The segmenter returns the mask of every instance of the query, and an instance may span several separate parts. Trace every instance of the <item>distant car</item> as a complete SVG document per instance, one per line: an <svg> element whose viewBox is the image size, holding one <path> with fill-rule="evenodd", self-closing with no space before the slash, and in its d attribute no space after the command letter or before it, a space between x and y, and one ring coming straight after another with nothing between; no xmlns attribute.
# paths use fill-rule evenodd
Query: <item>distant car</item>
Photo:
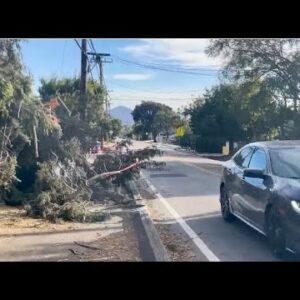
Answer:
<svg viewBox="0 0 300 300"><path fill-rule="evenodd" d="M101 145L99 144L97 144L91 147L91 152L92 154L96 154L100 152L101 150Z"/></svg>
<svg viewBox="0 0 300 300"><path fill-rule="evenodd" d="M175 142L177 138L176 135L171 135L170 137L169 135L168 141L171 142Z"/></svg>
<svg viewBox="0 0 300 300"><path fill-rule="evenodd" d="M248 144L242 148L228 161L223 164L222 176L220 187L220 202L222 215L225 221L232 222L236 217L244 222L259 232L267 236L274 254L280 257L286 250L290 250L299 254L300 252L300 141L273 141L271 142L260 142Z"/></svg>

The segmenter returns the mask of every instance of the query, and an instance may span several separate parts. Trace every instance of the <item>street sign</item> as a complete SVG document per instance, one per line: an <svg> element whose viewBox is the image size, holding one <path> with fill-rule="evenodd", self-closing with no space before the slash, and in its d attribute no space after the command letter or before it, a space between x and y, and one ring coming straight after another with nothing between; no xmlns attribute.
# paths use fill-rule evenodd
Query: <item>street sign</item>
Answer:
<svg viewBox="0 0 300 300"><path fill-rule="evenodd" d="M176 130L176 136L179 137L183 136L185 131L184 128L185 127L178 127Z"/></svg>

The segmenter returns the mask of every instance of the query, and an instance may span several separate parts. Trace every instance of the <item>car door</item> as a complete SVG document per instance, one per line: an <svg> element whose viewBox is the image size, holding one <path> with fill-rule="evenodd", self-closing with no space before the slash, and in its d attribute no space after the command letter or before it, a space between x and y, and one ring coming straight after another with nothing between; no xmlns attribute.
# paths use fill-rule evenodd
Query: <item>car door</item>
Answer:
<svg viewBox="0 0 300 300"><path fill-rule="evenodd" d="M266 178L259 178L243 177L243 184L242 191L244 200L245 198L246 208L245 212L248 220L254 225L263 231L264 217L265 207L266 207L269 195L269 180ZM267 154L264 149L260 148L256 148L251 158L249 165L249 169L256 169L263 170L266 175L269 171L268 158Z"/></svg>
<svg viewBox="0 0 300 300"><path fill-rule="evenodd" d="M232 167L227 171L231 173L230 175L231 181L229 188L229 195L231 202L231 207L234 213L236 213L240 215L244 215L245 206L244 201L242 197L243 193L242 187L243 183L243 170L248 167L248 166L254 147L250 146L245 146L247 147L242 148L240 152L233 158L232 162Z"/></svg>

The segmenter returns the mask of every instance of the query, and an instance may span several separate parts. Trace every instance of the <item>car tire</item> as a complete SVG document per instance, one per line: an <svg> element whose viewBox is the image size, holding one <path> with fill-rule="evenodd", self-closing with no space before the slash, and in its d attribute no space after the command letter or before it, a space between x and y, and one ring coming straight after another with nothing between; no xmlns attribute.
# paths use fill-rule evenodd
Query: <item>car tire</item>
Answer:
<svg viewBox="0 0 300 300"><path fill-rule="evenodd" d="M284 229L279 219L276 215L275 209L273 206L269 211L266 216L266 232L270 247L274 256L278 258L282 258L284 255L286 251L286 237Z"/></svg>
<svg viewBox="0 0 300 300"><path fill-rule="evenodd" d="M222 186L220 192L220 197L221 211L223 219L227 222L233 222L235 219L234 215L232 214L230 210L229 199L225 186Z"/></svg>

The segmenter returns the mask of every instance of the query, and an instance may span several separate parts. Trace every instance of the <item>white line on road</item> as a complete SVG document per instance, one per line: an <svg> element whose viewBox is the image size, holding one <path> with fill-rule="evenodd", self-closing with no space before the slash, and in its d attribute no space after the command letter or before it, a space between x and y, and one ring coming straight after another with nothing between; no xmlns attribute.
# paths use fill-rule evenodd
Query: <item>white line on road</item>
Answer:
<svg viewBox="0 0 300 300"><path fill-rule="evenodd" d="M194 164L182 161L179 161L182 163L187 165L198 169L205 173L219 177L221 177L221 175L214 172L208 170L204 168L194 165ZM222 163L215 163L215 162L214 160L214 164L220 166L222 166ZM168 149L174 151L176 150L173 149ZM211 159L207 159L205 160L209 160ZM188 153L187 153L188 155L190 154ZM165 145L164 146L167 148Z"/></svg>
<svg viewBox="0 0 300 300"><path fill-rule="evenodd" d="M208 247L199 237L191 227L186 223L184 219L179 216L179 215L174 209L164 198L150 182L142 172L141 174L142 176L152 190L156 195L160 201L164 204L167 209L188 235L194 242L195 244L198 248L206 257L209 261L214 261L219 262L220 260Z"/></svg>
<svg viewBox="0 0 300 300"><path fill-rule="evenodd" d="M198 166L194 165L194 164L181 161L181 163L185 164L198 169L205 173L219 177L221 177L221 175L214 172L210 171Z"/></svg>

